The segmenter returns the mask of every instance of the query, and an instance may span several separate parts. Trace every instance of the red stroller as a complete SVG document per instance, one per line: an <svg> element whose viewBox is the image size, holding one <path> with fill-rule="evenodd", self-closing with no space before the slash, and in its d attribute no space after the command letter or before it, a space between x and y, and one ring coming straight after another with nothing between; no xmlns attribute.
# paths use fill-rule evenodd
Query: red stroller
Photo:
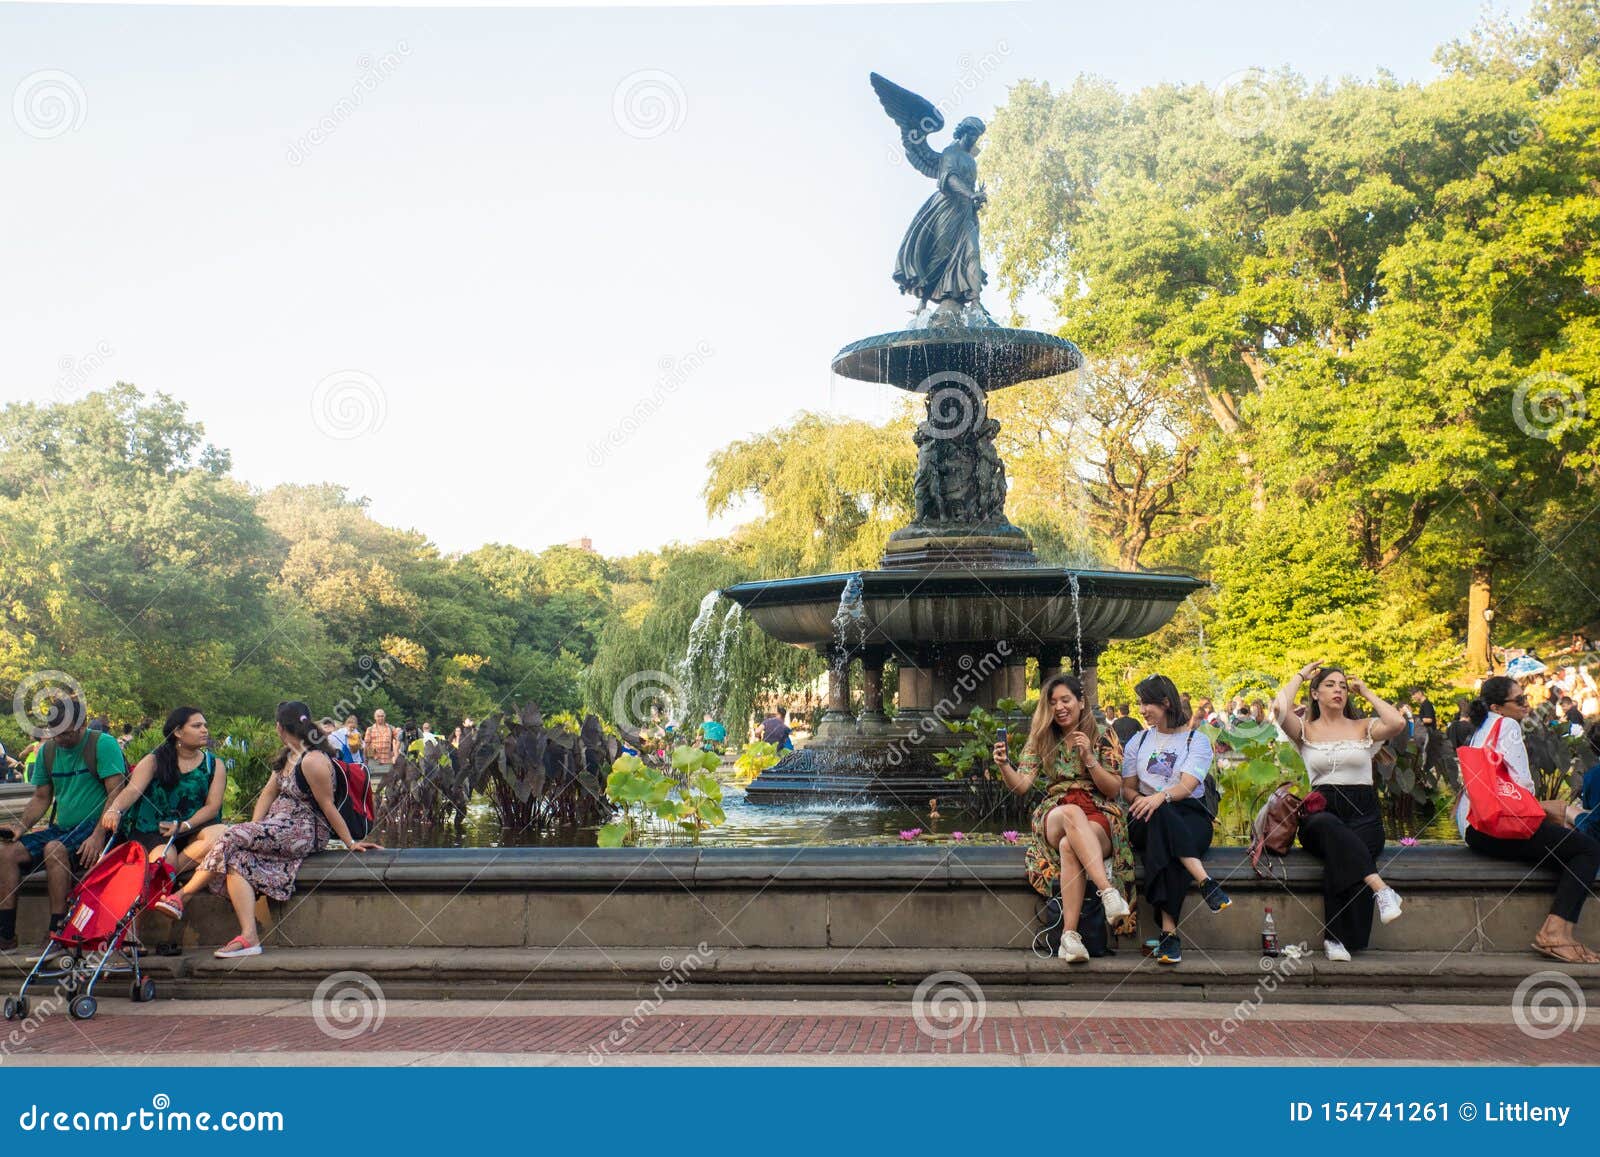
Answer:
<svg viewBox="0 0 1600 1157"><path fill-rule="evenodd" d="M171 888L174 874L164 858L171 839L154 863L143 846L131 840L108 849L69 895L69 909L62 927L50 936L51 945L41 955L16 996L4 998L3 1015L6 1021L25 1019L29 1014L28 986L35 981L59 981L58 990L67 998L70 1017L81 1020L91 1019L98 1010L94 990L102 975L131 975L130 998L135 1002L149 1002L155 997L154 981L141 970L141 949L137 942L129 944L138 917ZM99 953L91 966L89 955Z"/></svg>

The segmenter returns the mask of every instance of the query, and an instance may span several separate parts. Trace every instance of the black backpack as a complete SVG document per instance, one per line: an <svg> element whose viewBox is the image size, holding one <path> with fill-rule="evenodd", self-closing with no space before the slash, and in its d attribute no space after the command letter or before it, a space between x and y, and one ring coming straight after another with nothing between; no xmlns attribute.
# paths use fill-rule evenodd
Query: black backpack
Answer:
<svg viewBox="0 0 1600 1157"><path fill-rule="evenodd" d="M1084 899L1077 930L1091 958L1103 957L1115 953L1111 945L1103 904L1096 892L1086 885ZM1036 955L1042 957L1054 957L1059 950L1063 929L1062 904L1059 889L1059 880L1055 882L1051 897L1041 905L1039 917L1042 927L1034 938L1033 949Z"/></svg>

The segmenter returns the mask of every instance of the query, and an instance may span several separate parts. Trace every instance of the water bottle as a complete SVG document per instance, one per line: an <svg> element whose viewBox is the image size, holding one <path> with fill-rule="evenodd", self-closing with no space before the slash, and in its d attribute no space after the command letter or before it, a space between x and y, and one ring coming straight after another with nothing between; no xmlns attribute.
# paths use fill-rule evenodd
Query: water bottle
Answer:
<svg viewBox="0 0 1600 1157"><path fill-rule="evenodd" d="M1266 957L1278 957L1281 953L1272 909L1269 904L1265 909L1261 933L1261 956Z"/></svg>

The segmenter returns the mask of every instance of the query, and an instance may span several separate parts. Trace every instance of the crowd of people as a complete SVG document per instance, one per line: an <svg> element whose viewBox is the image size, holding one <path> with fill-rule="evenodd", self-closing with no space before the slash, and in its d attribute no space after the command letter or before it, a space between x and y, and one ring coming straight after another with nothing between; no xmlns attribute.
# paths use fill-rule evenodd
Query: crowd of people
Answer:
<svg viewBox="0 0 1600 1157"><path fill-rule="evenodd" d="M1179 926L1185 899L1195 889L1213 913L1223 912L1232 901L1204 867L1217 816L1216 750L1198 723L1211 722L1229 735L1251 723L1294 745L1306 766L1310 790L1298 812L1298 845L1323 864L1323 950L1330 961L1346 961L1370 945L1374 922L1387 924L1403 917L1403 899L1377 868L1386 841L1373 763L1386 744L1409 731L1437 728L1436 711L1420 689L1403 708L1391 704L1340 668L1313 661L1281 685L1271 705L1235 700L1225 717L1204 699L1197 712L1167 676L1151 674L1136 686L1139 720L1118 703L1098 720L1077 677L1063 673L1046 679L1016 765L1005 736L995 743L991 757L1008 787L1022 795L1043 786L1043 797L1033 811L1026 860L1029 882L1043 895L1059 899L1063 931L1057 955L1072 963L1090 959L1080 928L1089 887L1113 933L1136 928L1134 881L1136 856L1144 863L1144 894L1161 928L1153 953L1165 965L1182 961ZM1475 854L1553 870L1557 878L1548 915L1532 937L1532 950L1563 963L1600 963L1600 955L1577 939L1578 916L1600 870L1600 770L1598 763L1575 786L1578 799L1545 801L1543 821L1514 836L1476 830L1471 802L1464 793L1455 815L1464 843ZM1537 792L1522 725L1535 710L1523 685L1507 675L1485 679L1476 698L1462 704L1464 726L1449 732L1456 745L1497 751L1508 776L1531 795ZM1600 759L1600 726L1587 731L1592 751Z"/></svg>
<svg viewBox="0 0 1600 1157"><path fill-rule="evenodd" d="M334 759L348 754L349 734L340 749L303 702L280 703L274 717L281 748L249 823L219 823L227 785L226 765L214 754L204 712L188 705L174 709L162 723L162 742L129 769L122 745L103 728L92 729L79 702L65 698L52 704L45 722L46 737L35 751L28 781L35 787L15 827L0 827L0 953L17 950L17 900L22 879L37 870L45 872L52 934L63 926L75 872L93 865L110 842L127 838L145 847L153 861L162 856L188 882L155 902L155 909L180 922L187 900L206 888L228 897L239 923L240 933L214 953L219 959L252 956L262 952L255 914L258 895L287 900L303 859L337 839L355 853L376 849L379 844L355 838L334 802ZM170 939L156 951L178 951Z"/></svg>
<svg viewBox="0 0 1600 1157"><path fill-rule="evenodd" d="M1219 728L1219 745L1252 725L1296 746L1307 769L1310 791L1299 813L1297 842L1323 865L1324 950L1329 960L1346 961L1370 944L1374 924L1401 919L1404 901L1377 869L1385 838L1373 763L1387 743L1405 734L1440 735L1435 708L1419 688L1398 708L1338 667L1312 662L1287 679L1271 702L1235 699L1225 713L1203 698L1196 708L1166 675L1153 674L1136 685L1137 716L1119 703L1100 718L1076 676L1062 672L1046 679L1016 765L1004 735L991 754L1005 785L1021 795L1040 789L1026 859L1029 882L1043 895L1058 897L1064 930L1057 955L1071 963L1089 959L1080 926L1087 908L1113 932L1136 928L1135 863L1144 864L1143 893L1161 929L1153 953L1162 964L1181 962L1180 924L1187 896L1195 890L1214 914L1227 910L1232 900L1205 868L1218 811L1217 749L1199 723ZM0 827L0 953L17 949L16 912L21 879L38 870L46 875L52 933L63 924L73 878L116 840L132 840L169 863L182 883L153 906L177 922L194 896L207 889L229 898L240 933L215 953L224 959L262 952L255 917L257 896L288 900L302 861L335 838L357 853L379 846L354 837L333 802L335 760L365 763L376 776L441 739L430 722L393 726L380 708L364 730L357 719L318 720L303 702L280 703L274 717L280 749L248 823L221 822L228 777L202 710L184 705L166 716L157 747L129 766L125 754L130 728L119 739L71 698L52 704L44 739L25 755L31 795L15 827ZM1518 837L1478 830L1465 794L1455 812L1460 835L1472 853L1554 870L1556 882L1548 916L1532 937L1533 950L1565 963L1600 963L1600 955L1576 939L1579 914L1600 869L1600 769L1599 763L1574 785L1576 799L1542 803L1543 821ZM1576 728L1600 758L1600 722L1584 729L1600 697L1586 671L1523 683L1509 676L1490 676L1442 734L1453 748L1494 749L1510 778L1531 794L1537 790L1524 727ZM792 729L782 707L772 707L750 737L792 750ZM725 745L727 728L707 714L692 741L710 749ZM155 950L178 951L170 938ZM468 718L450 739L456 747Z"/></svg>

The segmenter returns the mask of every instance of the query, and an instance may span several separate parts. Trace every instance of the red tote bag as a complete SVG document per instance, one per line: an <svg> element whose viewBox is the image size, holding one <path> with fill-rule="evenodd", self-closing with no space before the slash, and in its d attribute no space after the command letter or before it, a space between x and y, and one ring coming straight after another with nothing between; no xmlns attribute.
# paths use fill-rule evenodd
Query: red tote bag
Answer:
<svg viewBox="0 0 1600 1157"><path fill-rule="evenodd" d="M1546 820L1546 813L1538 800L1511 777L1498 747L1499 730L1505 719L1501 716L1490 732L1483 747L1462 747L1457 752L1463 785L1469 800L1468 824L1474 829L1488 836L1504 839L1527 839Z"/></svg>

